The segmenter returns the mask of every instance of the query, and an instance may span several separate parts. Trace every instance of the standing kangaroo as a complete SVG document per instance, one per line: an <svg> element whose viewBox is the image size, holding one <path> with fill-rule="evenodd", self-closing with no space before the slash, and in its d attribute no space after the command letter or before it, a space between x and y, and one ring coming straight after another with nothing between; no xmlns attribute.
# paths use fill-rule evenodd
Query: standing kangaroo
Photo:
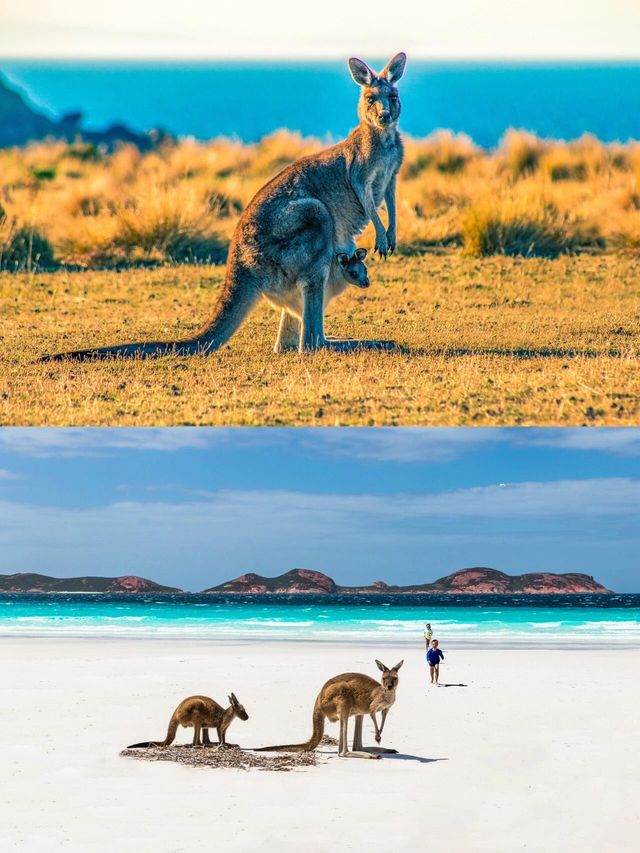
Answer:
<svg viewBox="0 0 640 853"><path fill-rule="evenodd" d="M345 140L316 154L298 159L261 188L241 215L230 245L225 279L218 303L210 319L194 336L177 341L132 343L58 354L44 359L107 357L117 355L133 357L206 354L220 347L234 334L261 296L282 313L274 351L331 349L345 351L362 347L391 349L396 345L389 341L365 341L325 338L323 314L328 303L348 286L337 265L336 253L354 254L356 237L371 220L375 229L375 250L384 258L396 249L396 178L403 159L403 147L397 127L401 106L395 83L403 76L407 56L402 52L393 57L380 73L373 72L361 59L351 58L348 63L353 80L361 87L358 111L360 123ZM377 210L384 199L389 222L386 231Z"/></svg>
<svg viewBox="0 0 640 853"><path fill-rule="evenodd" d="M390 669L378 660L374 661L382 672L381 683L365 674L357 673L346 673L333 677L325 683L316 699L313 711L313 733L306 743L262 747L257 751L277 751L300 752L313 751L323 736L325 718L333 722L340 720L339 753L340 757L379 758L381 753L396 753L395 749L386 749L378 747L364 748L362 744L362 730L364 714L369 715L374 722L376 743L380 742L386 718L389 710L395 701L398 682L398 671L404 663L401 661ZM348 750L347 734L348 720L351 715L356 717L352 752ZM381 711L381 724L378 726L375 714Z"/></svg>
<svg viewBox="0 0 640 853"><path fill-rule="evenodd" d="M193 746L206 746L211 744L208 731L209 727L216 728L220 747L226 745L226 732L231 723L236 717L245 721L249 716L233 692L228 697L231 706L224 710L219 704L209 697L197 695L184 699L175 710L169 722L167 733L164 741L151 741L134 744L126 748L139 748L155 746L168 746L174 742L178 725L194 728ZM199 739L202 731L202 743Z"/></svg>

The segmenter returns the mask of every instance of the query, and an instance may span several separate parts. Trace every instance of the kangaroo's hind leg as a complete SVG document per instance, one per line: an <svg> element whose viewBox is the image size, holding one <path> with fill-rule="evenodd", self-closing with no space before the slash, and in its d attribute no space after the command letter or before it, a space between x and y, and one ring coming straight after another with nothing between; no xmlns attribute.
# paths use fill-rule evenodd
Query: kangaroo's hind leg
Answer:
<svg viewBox="0 0 640 853"><path fill-rule="evenodd" d="M209 735L209 731L207 727L203 727L202 730L202 742L203 746L210 746L211 744L210 736Z"/></svg>
<svg viewBox="0 0 640 853"><path fill-rule="evenodd" d="M348 716L345 712L340 719L341 746L339 754L343 757L363 758L368 759L378 758L380 757L363 750L361 745L362 741L362 724L363 718L360 714L355 717L355 723L353 747L353 751L349 751L347 741L348 735L347 731L348 723Z"/></svg>
<svg viewBox="0 0 640 853"><path fill-rule="evenodd" d="M193 747L200 746L201 744L200 740L201 724L199 721L194 721L194 730L193 743Z"/></svg>
<svg viewBox="0 0 640 853"><path fill-rule="evenodd" d="M278 332L274 347L274 352L279 353L287 351L296 351L299 349L300 329L300 323L298 319L291 314L286 309L282 309Z"/></svg>
<svg viewBox="0 0 640 853"><path fill-rule="evenodd" d="M328 277L330 264L319 261L312 270L307 270L299 283L303 299L303 314L301 328L299 348L301 352L306 351L312 351L329 346L324 334L324 286Z"/></svg>

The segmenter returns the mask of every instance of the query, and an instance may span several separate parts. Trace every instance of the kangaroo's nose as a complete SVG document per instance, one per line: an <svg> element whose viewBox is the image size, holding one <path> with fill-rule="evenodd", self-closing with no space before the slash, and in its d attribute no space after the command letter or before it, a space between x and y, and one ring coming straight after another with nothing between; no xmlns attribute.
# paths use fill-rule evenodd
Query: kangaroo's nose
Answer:
<svg viewBox="0 0 640 853"><path fill-rule="evenodd" d="M384 111L380 113L380 119L382 123L388 123L390 119L390 114L388 111Z"/></svg>

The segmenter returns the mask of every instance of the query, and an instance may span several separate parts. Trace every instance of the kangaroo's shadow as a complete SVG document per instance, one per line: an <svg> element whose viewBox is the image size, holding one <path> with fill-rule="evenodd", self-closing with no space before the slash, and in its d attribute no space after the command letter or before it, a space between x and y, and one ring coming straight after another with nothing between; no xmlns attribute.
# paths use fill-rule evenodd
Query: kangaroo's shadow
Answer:
<svg viewBox="0 0 640 853"><path fill-rule="evenodd" d="M465 688L469 686L468 685L463 683L439 683L439 686L444 687L461 687Z"/></svg>
<svg viewBox="0 0 640 853"><path fill-rule="evenodd" d="M395 754L384 754L380 756L385 760L416 761L415 762L426 764L450 760L447 758L431 758L409 754L397 753Z"/></svg>
<svg viewBox="0 0 640 853"><path fill-rule="evenodd" d="M447 348L435 349L428 351L431 355L451 358L473 356L491 355L513 357L524 360L539 358L565 358L569 359L579 357L593 358L606 357L618 357L622 354L619 350L612 348L600 352L593 349L574 349L549 347L513 348L479 348L475 349L467 348Z"/></svg>

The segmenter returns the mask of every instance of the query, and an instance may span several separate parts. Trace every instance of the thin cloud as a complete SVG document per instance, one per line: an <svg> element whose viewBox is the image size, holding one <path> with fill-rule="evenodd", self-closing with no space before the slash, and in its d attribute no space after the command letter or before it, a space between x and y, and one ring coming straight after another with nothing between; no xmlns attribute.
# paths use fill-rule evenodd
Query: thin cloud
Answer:
<svg viewBox="0 0 640 853"><path fill-rule="evenodd" d="M535 430L533 435L527 441L523 442L529 446L540 446L579 451L600 452L623 456L640 456L640 430L636 428L607 427L597 428L582 427L573 429L545 429Z"/></svg>
<svg viewBox="0 0 640 853"><path fill-rule="evenodd" d="M5 481L19 479L18 475L17 475L12 472L5 469L0 469L0 481Z"/></svg>
<svg viewBox="0 0 640 853"><path fill-rule="evenodd" d="M50 457L93 456L116 450L129 450L174 452L186 449L205 449L229 440L231 434L229 430L222 428L207 430L194 427L152 428L6 428L0 430L0 450L39 458Z"/></svg>

